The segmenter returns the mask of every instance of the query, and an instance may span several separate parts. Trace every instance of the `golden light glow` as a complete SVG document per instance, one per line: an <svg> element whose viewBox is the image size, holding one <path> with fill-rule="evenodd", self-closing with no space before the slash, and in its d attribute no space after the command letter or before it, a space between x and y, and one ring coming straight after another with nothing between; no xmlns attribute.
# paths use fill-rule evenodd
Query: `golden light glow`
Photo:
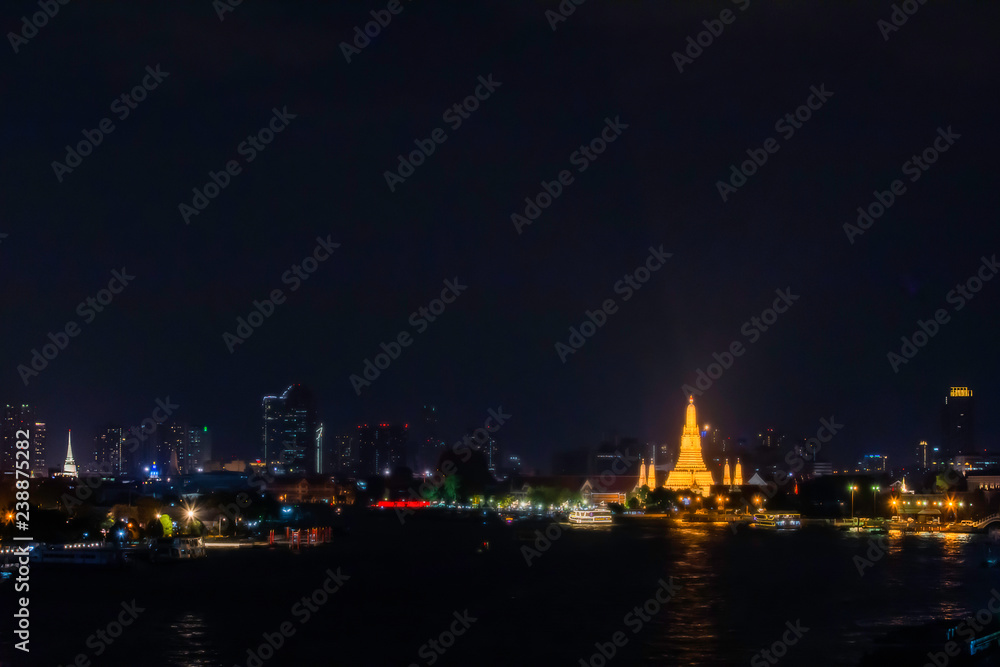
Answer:
<svg viewBox="0 0 1000 667"><path fill-rule="evenodd" d="M675 491L682 490L693 490L704 496L708 494L711 486L715 483L713 478L704 461L701 443L701 438L697 423L695 408L692 395L687 406L685 424L682 431L680 452L677 462L664 483L664 488Z"/></svg>
<svg viewBox="0 0 1000 667"><path fill-rule="evenodd" d="M972 397L973 395L972 390L967 387L952 387L950 390L950 397Z"/></svg>

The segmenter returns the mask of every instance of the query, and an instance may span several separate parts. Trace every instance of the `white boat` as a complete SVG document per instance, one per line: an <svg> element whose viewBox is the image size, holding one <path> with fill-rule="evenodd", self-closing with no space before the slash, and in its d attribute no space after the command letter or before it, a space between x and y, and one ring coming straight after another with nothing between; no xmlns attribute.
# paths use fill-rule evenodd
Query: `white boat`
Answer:
<svg viewBox="0 0 1000 667"><path fill-rule="evenodd" d="M592 509L577 509L571 512L568 519L570 523L579 524L612 524L612 514L610 510L606 508L594 508Z"/></svg>
<svg viewBox="0 0 1000 667"><path fill-rule="evenodd" d="M176 537L174 538L148 538L147 543L148 553L151 561L172 561L206 557L207 556L203 537Z"/></svg>

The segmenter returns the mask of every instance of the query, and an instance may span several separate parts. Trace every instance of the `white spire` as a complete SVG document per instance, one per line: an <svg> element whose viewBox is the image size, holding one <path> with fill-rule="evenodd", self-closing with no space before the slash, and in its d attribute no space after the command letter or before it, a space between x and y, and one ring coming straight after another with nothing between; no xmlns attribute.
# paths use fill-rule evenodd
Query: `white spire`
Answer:
<svg viewBox="0 0 1000 667"><path fill-rule="evenodd" d="M77 468L72 454L71 437L71 428L68 432L68 443L66 459L64 463L63 473L69 475L75 476L77 473Z"/></svg>

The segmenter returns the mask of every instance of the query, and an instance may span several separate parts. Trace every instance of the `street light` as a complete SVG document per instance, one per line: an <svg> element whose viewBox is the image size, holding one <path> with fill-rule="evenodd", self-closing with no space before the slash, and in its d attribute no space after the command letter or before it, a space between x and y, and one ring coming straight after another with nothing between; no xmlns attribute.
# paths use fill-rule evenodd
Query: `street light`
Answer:
<svg viewBox="0 0 1000 667"><path fill-rule="evenodd" d="M721 495L717 497L717 501L721 504L723 512L724 514L725 497Z"/></svg>
<svg viewBox="0 0 1000 667"><path fill-rule="evenodd" d="M851 516L852 526L854 521L853 510L853 500L854 492L858 490L858 488L856 485L852 485L848 488L851 492Z"/></svg>
<svg viewBox="0 0 1000 667"><path fill-rule="evenodd" d="M875 518L877 511L877 502L876 497L878 490L878 486L872 486L873 496L873 513L872 517Z"/></svg>

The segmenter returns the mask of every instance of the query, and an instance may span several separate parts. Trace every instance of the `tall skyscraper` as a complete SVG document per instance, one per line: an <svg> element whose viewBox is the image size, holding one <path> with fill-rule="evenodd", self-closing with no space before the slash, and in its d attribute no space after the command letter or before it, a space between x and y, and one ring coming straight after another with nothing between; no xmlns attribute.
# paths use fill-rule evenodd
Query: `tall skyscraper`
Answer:
<svg viewBox="0 0 1000 667"><path fill-rule="evenodd" d="M186 460L184 464L185 472L182 474L191 474L202 470L206 462L212 458L212 444L211 433L206 425L202 425L189 427L187 444L188 446Z"/></svg>
<svg viewBox="0 0 1000 667"><path fill-rule="evenodd" d="M480 445L482 451L486 459L488 470L495 479L501 466L501 459L500 448L495 438L490 434L485 442Z"/></svg>
<svg viewBox="0 0 1000 667"><path fill-rule="evenodd" d="M355 479L358 475L357 470L358 466L357 449L358 438L350 435L339 434L326 437L327 449L330 454L330 463L332 468L329 472L347 479Z"/></svg>
<svg viewBox="0 0 1000 667"><path fill-rule="evenodd" d="M263 459L272 472L291 474L311 473L316 470L317 452L317 422L315 398L309 389L300 384L293 384L280 396L266 396L263 400Z"/></svg>
<svg viewBox="0 0 1000 667"><path fill-rule="evenodd" d="M36 421L34 425L34 429L31 435L31 462L30 469L33 477L44 477L48 475L46 459L46 424L43 422Z"/></svg>
<svg viewBox="0 0 1000 667"><path fill-rule="evenodd" d="M315 433L315 458L314 467L312 471L317 474L324 474L325 468L329 465L325 457L326 452L324 448L324 426L321 422L316 428Z"/></svg>
<svg viewBox="0 0 1000 667"><path fill-rule="evenodd" d="M687 407L685 423L682 433L679 457L677 462L664 483L664 487L671 490L693 490L706 497L710 492L710 488L714 483L713 478L704 461L701 444L701 436L696 418L696 410L691 396Z"/></svg>
<svg viewBox="0 0 1000 667"><path fill-rule="evenodd" d="M123 456L126 452L125 443L125 431L123 427L109 424L99 429L94 439L94 458L99 470L116 475L122 474L123 466Z"/></svg>
<svg viewBox="0 0 1000 667"><path fill-rule="evenodd" d="M917 466L921 468L927 468L928 464L928 443L925 441L920 441L917 446L916 451Z"/></svg>
<svg viewBox="0 0 1000 667"><path fill-rule="evenodd" d="M940 455L944 460L951 460L956 454L971 453L975 451L975 406L972 390L967 387L951 387L949 393L945 398L945 404L942 411L942 443Z"/></svg>
<svg viewBox="0 0 1000 667"><path fill-rule="evenodd" d="M404 464L406 447L408 436L408 426L388 423L358 425L358 475L363 476L378 476L392 473L395 468Z"/></svg>
<svg viewBox="0 0 1000 667"><path fill-rule="evenodd" d="M158 458L157 462L162 472L168 474L189 474L190 442L189 444L190 430L189 425L177 422L158 426L163 429L162 448L163 465Z"/></svg>
<svg viewBox="0 0 1000 667"><path fill-rule="evenodd" d="M35 421L33 407L27 404L19 405L5 405L2 424L0 424L0 432L3 449L0 453L0 473L12 474L16 467L15 459L16 441L24 438L24 432L18 437L18 431L27 432L30 440L33 436L33 432Z"/></svg>

